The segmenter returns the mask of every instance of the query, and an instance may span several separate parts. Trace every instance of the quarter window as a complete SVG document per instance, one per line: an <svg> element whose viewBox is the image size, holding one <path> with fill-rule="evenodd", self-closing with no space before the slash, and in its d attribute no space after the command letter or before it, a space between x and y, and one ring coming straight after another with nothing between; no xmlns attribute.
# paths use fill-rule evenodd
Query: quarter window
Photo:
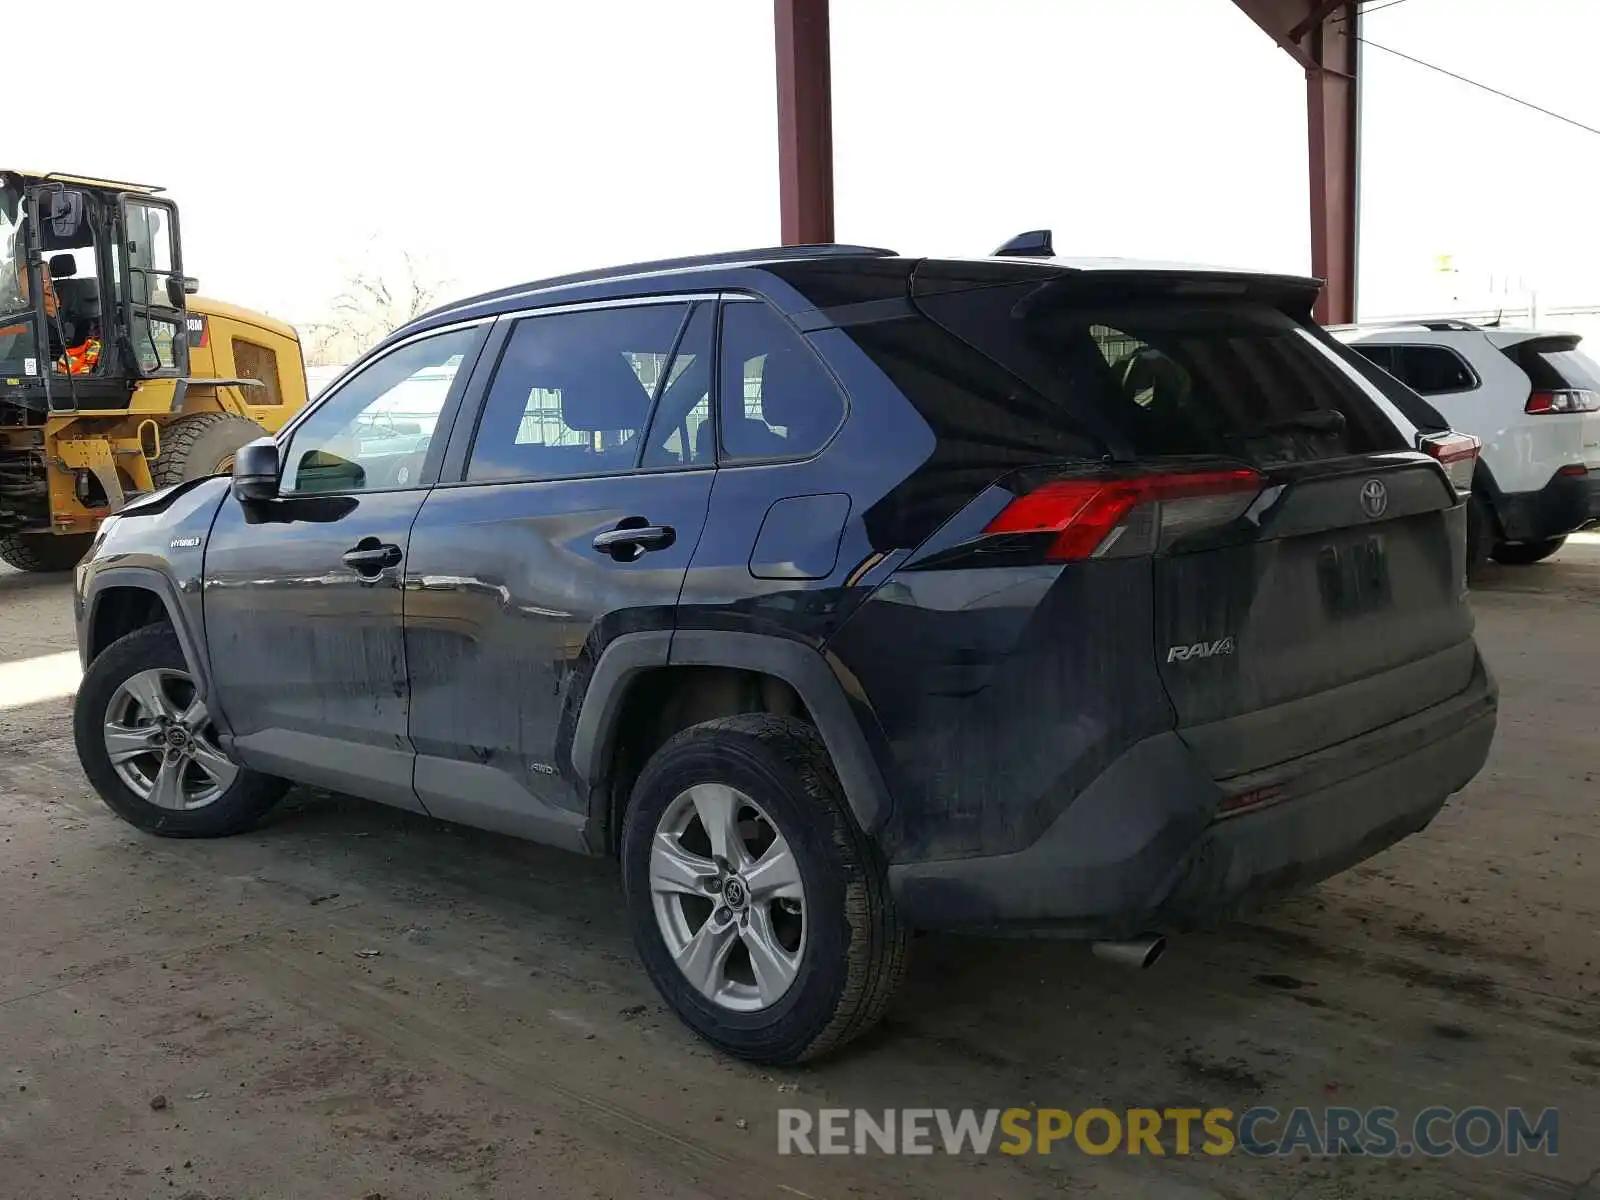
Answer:
<svg viewBox="0 0 1600 1200"><path fill-rule="evenodd" d="M1480 385L1478 379L1468 364L1453 350L1440 346L1391 344L1387 346L1352 346L1423 396L1474 390Z"/></svg>
<svg viewBox="0 0 1600 1200"><path fill-rule="evenodd" d="M821 449L843 421L845 410L842 395L815 355L779 315L762 302L731 302L723 307L721 342L721 375L718 400L724 458L734 462L805 457Z"/></svg>
<svg viewBox="0 0 1600 1200"><path fill-rule="evenodd" d="M680 303L623 308L584 310L529 317L515 323L487 396L468 469L469 481L544 479L624 472L636 466L655 395L670 381L669 363L690 306Z"/></svg>

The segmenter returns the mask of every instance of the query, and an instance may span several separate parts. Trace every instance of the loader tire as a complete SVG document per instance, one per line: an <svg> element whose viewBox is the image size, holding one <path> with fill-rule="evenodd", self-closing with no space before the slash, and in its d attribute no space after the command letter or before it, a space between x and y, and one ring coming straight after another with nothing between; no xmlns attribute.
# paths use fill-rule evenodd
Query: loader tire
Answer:
<svg viewBox="0 0 1600 1200"><path fill-rule="evenodd" d="M250 420L229 413L207 412L182 418L161 429L161 452L152 466L152 483L159 488L221 473L229 467L236 451L251 441L266 435L266 430Z"/></svg>
<svg viewBox="0 0 1600 1200"><path fill-rule="evenodd" d="M58 534L34 532L0 535L0 559L18 571L27 572L58 572L70 570L83 558L92 540L92 534Z"/></svg>

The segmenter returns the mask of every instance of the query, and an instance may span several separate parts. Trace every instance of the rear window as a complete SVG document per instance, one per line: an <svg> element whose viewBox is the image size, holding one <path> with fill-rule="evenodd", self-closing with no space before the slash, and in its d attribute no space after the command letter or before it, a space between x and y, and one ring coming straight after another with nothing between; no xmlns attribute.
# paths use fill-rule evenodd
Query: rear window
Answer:
<svg viewBox="0 0 1600 1200"><path fill-rule="evenodd" d="M1019 409L1029 421L1046 421L1058 434L1094 443L1117 458L1224 456L1262 465L1405 448L1401 436L1364 393L1343 362L1297 322L1268 304L1246 300L1159 297L1040 303L1037 286L981 288L922 298L922 308L936 323L1000 367L1034 397Z"/></svg>
<svg viewBox="0 0 1600 1200"><path fill-rule="evenodd" d="M1535 391L1582 389L1600 392L1600 366L1577 348L1579 339L1573 337L1534 339L1504 350L1507 356L1527 373Z"/></svg>

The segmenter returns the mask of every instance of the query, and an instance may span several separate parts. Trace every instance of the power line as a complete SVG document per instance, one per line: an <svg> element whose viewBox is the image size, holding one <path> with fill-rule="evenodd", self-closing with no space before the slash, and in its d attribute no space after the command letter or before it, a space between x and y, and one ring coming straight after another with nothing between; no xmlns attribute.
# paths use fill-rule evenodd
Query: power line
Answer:
<svg viewBox="0 0 1600 1200"><path fill-rule="evenodd" d="M1371 47L1441 74L1590 133L1600 136L1600 129L1477 81L1465 76L1357 35L1354 39Z"/></svg>

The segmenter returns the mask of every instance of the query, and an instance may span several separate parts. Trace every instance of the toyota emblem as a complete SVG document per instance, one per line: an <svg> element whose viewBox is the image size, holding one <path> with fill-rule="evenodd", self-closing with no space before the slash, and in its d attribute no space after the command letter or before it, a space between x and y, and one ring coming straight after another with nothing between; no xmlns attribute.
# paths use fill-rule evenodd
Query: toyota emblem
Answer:
<svg viewBox="0 0 1600 1200"><path fill-rule="evenodd" d="M1369 518L1375 519L1384 515L1388 504L1388 494L1386 486L1378 478L1368 479L1362 486L1359 495L1362 509Z"/></svg>

